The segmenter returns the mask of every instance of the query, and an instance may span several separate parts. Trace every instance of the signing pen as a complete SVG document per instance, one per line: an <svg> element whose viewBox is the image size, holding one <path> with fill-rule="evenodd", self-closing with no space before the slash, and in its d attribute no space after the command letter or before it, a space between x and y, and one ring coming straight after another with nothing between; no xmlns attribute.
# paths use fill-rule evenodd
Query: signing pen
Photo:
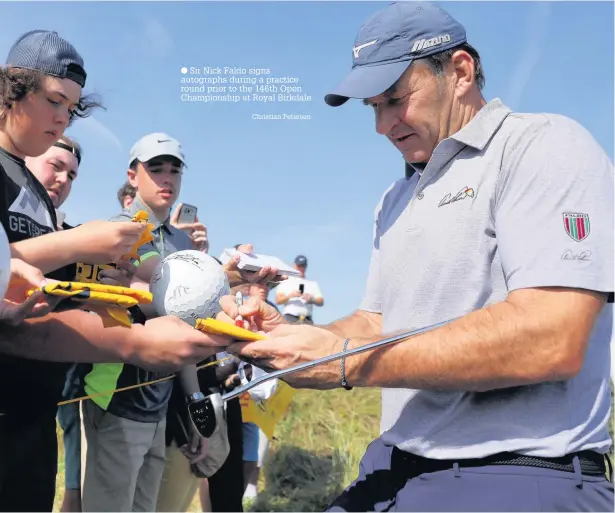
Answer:
<svg viewBox="0 0 615 513"><path fill-rule="evenodd" d="M235 302L238 309L243 305L243 295L241 291L237 291L235 299ZM238 315L235 320L235 325L239 327L243 328L243 319L241 315Z"/></svg>

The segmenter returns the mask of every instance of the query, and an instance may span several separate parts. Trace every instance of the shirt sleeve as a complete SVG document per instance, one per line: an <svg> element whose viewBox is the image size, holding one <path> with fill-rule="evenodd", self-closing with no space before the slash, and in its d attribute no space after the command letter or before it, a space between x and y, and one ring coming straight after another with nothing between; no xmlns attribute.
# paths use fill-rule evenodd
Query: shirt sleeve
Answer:
<svg viewBox="0 0 615 513"><path fill-rule="evenodd" d="M275 294L280 293L286 295L287 295L290 290L289 283L290 285L290 280L288 279L280 282L275 289Z"/></svg>
<svg viewBox="0 0 615 513"><path fill-rule="evenodd" d="M571 287L609 293L613 291L614 244L613 201L613 164L603 150L589 133L577 123L562 116L545 116L544 121L524 131L512 144L513 148L503 162L493 209L495 231L508 291L533 287Z"/></svg>
<svg viewBox="0 0 615 513"><path fill-rule="evenodd" d="M373 243L370 260L367 281L364 296L358 309L374 313L381 313L381 295L380 272L380 257L379 253L380 247L380 238L379 225L378 221L380 216L382 201L375 212L373 230Z"/></svg>

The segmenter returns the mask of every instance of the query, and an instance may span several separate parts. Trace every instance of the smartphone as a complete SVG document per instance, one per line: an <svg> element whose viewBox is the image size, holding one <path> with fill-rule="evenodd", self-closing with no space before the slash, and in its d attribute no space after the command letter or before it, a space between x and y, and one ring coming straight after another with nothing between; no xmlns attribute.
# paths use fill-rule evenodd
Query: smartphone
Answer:
<svg viewBox="0 0 615 513"><path fill-rule="evenodd" d="M182 204L179 214L178 219L179 224L192 224L196 222L197 211L197 207L192 205L186 204Z"/></svg>
<svg viewBox="0 0 615 513"><path fill-rule="evenodd" d="M304 294L304 285L303 283L299 285L299 290L301 294Z"/></svg>

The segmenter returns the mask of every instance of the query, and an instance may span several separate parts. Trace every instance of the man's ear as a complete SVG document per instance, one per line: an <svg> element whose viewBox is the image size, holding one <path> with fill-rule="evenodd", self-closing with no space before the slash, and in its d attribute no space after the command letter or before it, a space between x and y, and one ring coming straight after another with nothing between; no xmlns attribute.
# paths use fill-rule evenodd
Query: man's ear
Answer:
<svg viewBox="0 0 615 513"><path fill-rule="evenodd" d="M130 184L130 185L136 189L138 189L137 183L137 179L136 174L137 176L137 171L130 168L127 171L127 177Z"/></svg>

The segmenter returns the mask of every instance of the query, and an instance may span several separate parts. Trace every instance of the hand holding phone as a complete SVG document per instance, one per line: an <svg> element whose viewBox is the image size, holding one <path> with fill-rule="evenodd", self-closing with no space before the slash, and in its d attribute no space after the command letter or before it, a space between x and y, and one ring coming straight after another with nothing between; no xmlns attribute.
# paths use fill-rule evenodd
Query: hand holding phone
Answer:
<svg viewBox="0 0 615 513"><path fill-rule="evenodd" d="M243 271L258 272L265 267L269 267L278 269L278 276L298 276L299 272L276 257L272 256L254 253L246 253L228 248L222 252L219 259L223 265L238 254L240 258L237 268Z"/></svg>

